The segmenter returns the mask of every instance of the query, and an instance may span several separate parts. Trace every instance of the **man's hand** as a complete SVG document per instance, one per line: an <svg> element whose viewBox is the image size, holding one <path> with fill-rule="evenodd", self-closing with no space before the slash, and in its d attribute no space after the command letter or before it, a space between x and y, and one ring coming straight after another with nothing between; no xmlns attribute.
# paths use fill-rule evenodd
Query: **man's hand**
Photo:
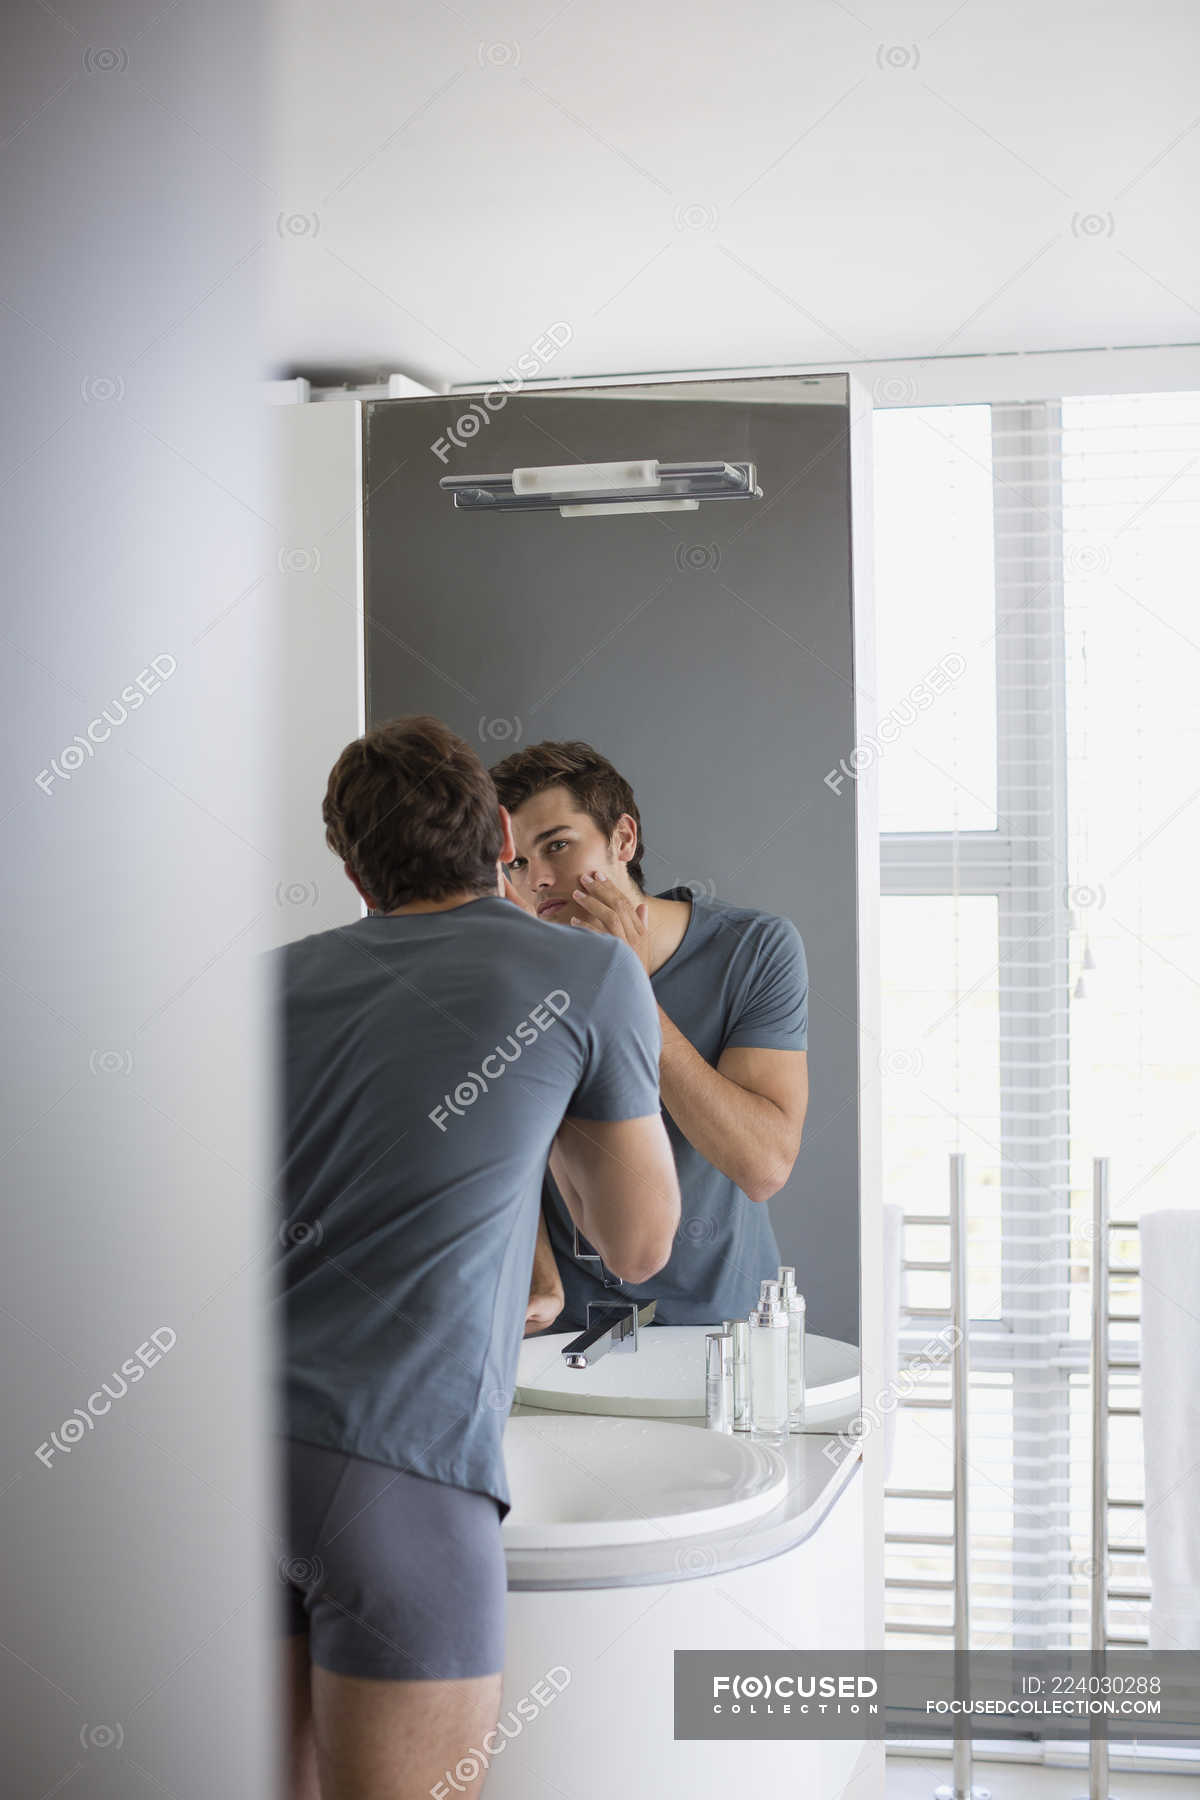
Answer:
<svg viewBox="0 0 1200 1800"><path fill-rule="evenodd" d="M518 892L506 872L502 872L502 878L505 898L511 901L534 918L538 916L535 907Z"/></svg>
<svg viewBox="0 0 1200 1800"><path fill-rule="evenodd" d="M547 1329L563 1310L565 1295L560 1283L555 1292L531 1292L528 1300L525 1317L524 1336Z"/></svg>
<svg viewBox="0 0 1200 1800"><path fill-rule="evenodd" d="M648 905L644 902L633 904L602 871L594 871L580 876L581 887L574 890L574 899L590 917L586 922L572 917L571 925L619 938L633 948L648 976L651 971L651 939L648 920Z"/></svg>
<svg viewBox="0 0 1200 1800"><path fill-rule="evenodd" d="M565 1298L564 1289L543 1213L539 1213L537 1236L532 1265L530 1291L526 1310L524 1336L547 1328L563 1309Z"/></svg>

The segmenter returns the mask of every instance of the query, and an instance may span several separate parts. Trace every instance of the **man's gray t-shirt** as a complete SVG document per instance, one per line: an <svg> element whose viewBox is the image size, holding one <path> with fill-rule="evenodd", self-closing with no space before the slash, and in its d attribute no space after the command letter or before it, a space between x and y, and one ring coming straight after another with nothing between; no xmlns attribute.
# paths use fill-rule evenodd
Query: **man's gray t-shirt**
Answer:
<svg viewBox="0 0 1200 1800"><path fill-rule="evenodd" d="M546 1159L562 1117L618 1120L657 1114L661 1033L650 987L631 949L616 941L538 922L509 900L487 895L444 912L371 916L272 951L282 1055L280 1164L284 1221L276 1300L283 1313L281 1430L293 1437L497 1497L503 1520L512 1505L501 1450L522 1339Z"/></svg>
<svg viewBox="0 0 1200 1800"><path fill-rule="evenodd" d="M713 1323L746 1315L758 1303L761 1279L776 1277L781 1256L765 1202L753 1202L693 1147L664 1109L663 1116L673 1148L681 1193L681 1220L668 1263L645 1284L618 1282L597 1264L581 1265L574 1258L574 1226L553 1178L547 1173L542 1207L564 1287L564 1308L548 1329L555 1332L585 1327L587 1300L658 1297L654 1323L667 1325ZM686 887L666 890L659 898L693 900L690 920L681 943L651 979L654 996L665 1014L711 1066L731 1046L799 1050L807 1049L808 971L802 936L790 920L762 911L691 895Z"/></svg>

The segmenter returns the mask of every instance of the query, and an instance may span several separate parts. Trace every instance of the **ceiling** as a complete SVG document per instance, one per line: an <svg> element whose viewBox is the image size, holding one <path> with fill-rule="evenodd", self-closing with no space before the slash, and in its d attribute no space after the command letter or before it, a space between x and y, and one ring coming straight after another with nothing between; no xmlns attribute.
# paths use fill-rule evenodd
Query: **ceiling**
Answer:
<svg viewBox="0 0 1200 1800"><path fill-rule="evenodd" d="M1155 0L1109 13L1079 0L919 0L908 6L822 0L737 7L696 0L598 6L591 0L510 0L502 6L341 6L280 0L275 159L285 237L276 238L271 336L279 373L402 370L433 385L503 372L556 322L572 333L544 370L564 374L853 361L1019 349L1190 342L1200 336L1200 248L1193 220L1200 183L1200 27L1187 0Z"/></svg>
<svg viewBox="0 0 1200 1800"><path fill-rule="evenodd" d="M432 387L502 375L558 327L543 373L561 375L858 362L1038 349L1191 343L1200 338L1200 243L1193 220L1200 183L1200 34L1193 0L1153 0L1108 11L1078 0L776 0L736 7L711 0L479 0L275 0L267 26L268 93L205 5L163 6L160 0L61 1L27 8L22 91L0 72L0 101L18 128L15 159L52 156L53 131L82 108L120 101L128 140L94 185L73 174L78 218L17 220L19 253L53 263L65 229L96 235L97 280L107 280L101 222L113 179L153 179L166 131L188 170L181 210L219 198L219 220L197 235L185 330L213 330L260 275L268 288L267 373L327 381L401 371ZM79 36L121 59L106 82L79 76Z"/></svg>

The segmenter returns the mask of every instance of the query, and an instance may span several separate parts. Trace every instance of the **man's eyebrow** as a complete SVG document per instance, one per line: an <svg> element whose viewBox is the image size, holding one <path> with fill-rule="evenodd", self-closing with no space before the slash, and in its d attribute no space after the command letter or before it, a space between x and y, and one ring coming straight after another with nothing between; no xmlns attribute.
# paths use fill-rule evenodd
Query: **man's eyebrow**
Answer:
<svg viewBox="0 0 1200 1800"><path fill-rule="evenodd" d="M537 834L532 842L536 845L549 838L559 835L572 829L569 825L556 825Z"/></svg>

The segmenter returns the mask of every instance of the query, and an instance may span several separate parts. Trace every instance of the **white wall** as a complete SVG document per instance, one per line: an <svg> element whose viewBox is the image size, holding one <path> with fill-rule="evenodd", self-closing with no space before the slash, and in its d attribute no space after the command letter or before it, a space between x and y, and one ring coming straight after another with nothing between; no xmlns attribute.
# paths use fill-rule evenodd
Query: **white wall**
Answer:
<svg viewBox="0 0 1200 1800"><path fill-rule="evenodd" d="M283 544L276 586L283 629L279 652L280 748L284 773L277 812L271 824L273 853L284 875L271 917L273 940L279 944L356 920L364 914L362 904L325 840L321 809L329 772L344 746L363 731L363 618L361 594L359 484L361 409L356 401L282 406L268 411L268 445L277 485L275 515Z"/></svg>
<svg viewBox="0 0 1200 1800"><path fill-rule="evenodd" d="M0 522L5 564L2 985L7 1049L0 1148L7 1218L0 1276L0 1355L4 1370L2 1725L5 1793L95 1799L269 1795L277 1535L269 1480L264 1276L273 1242L266 1131L268 1054L255 965L279 878L267 842L275 801L275 619L268 578L277 554L263 444L257 309L261 264L246 256L270 218L254 173L266 52L257 5L216 0L175 8L84 4L15 10L0 82L5 159ZM122 1393L124 1362L143 1371ZM111 704L132 687L143 703Z"/></svg>

